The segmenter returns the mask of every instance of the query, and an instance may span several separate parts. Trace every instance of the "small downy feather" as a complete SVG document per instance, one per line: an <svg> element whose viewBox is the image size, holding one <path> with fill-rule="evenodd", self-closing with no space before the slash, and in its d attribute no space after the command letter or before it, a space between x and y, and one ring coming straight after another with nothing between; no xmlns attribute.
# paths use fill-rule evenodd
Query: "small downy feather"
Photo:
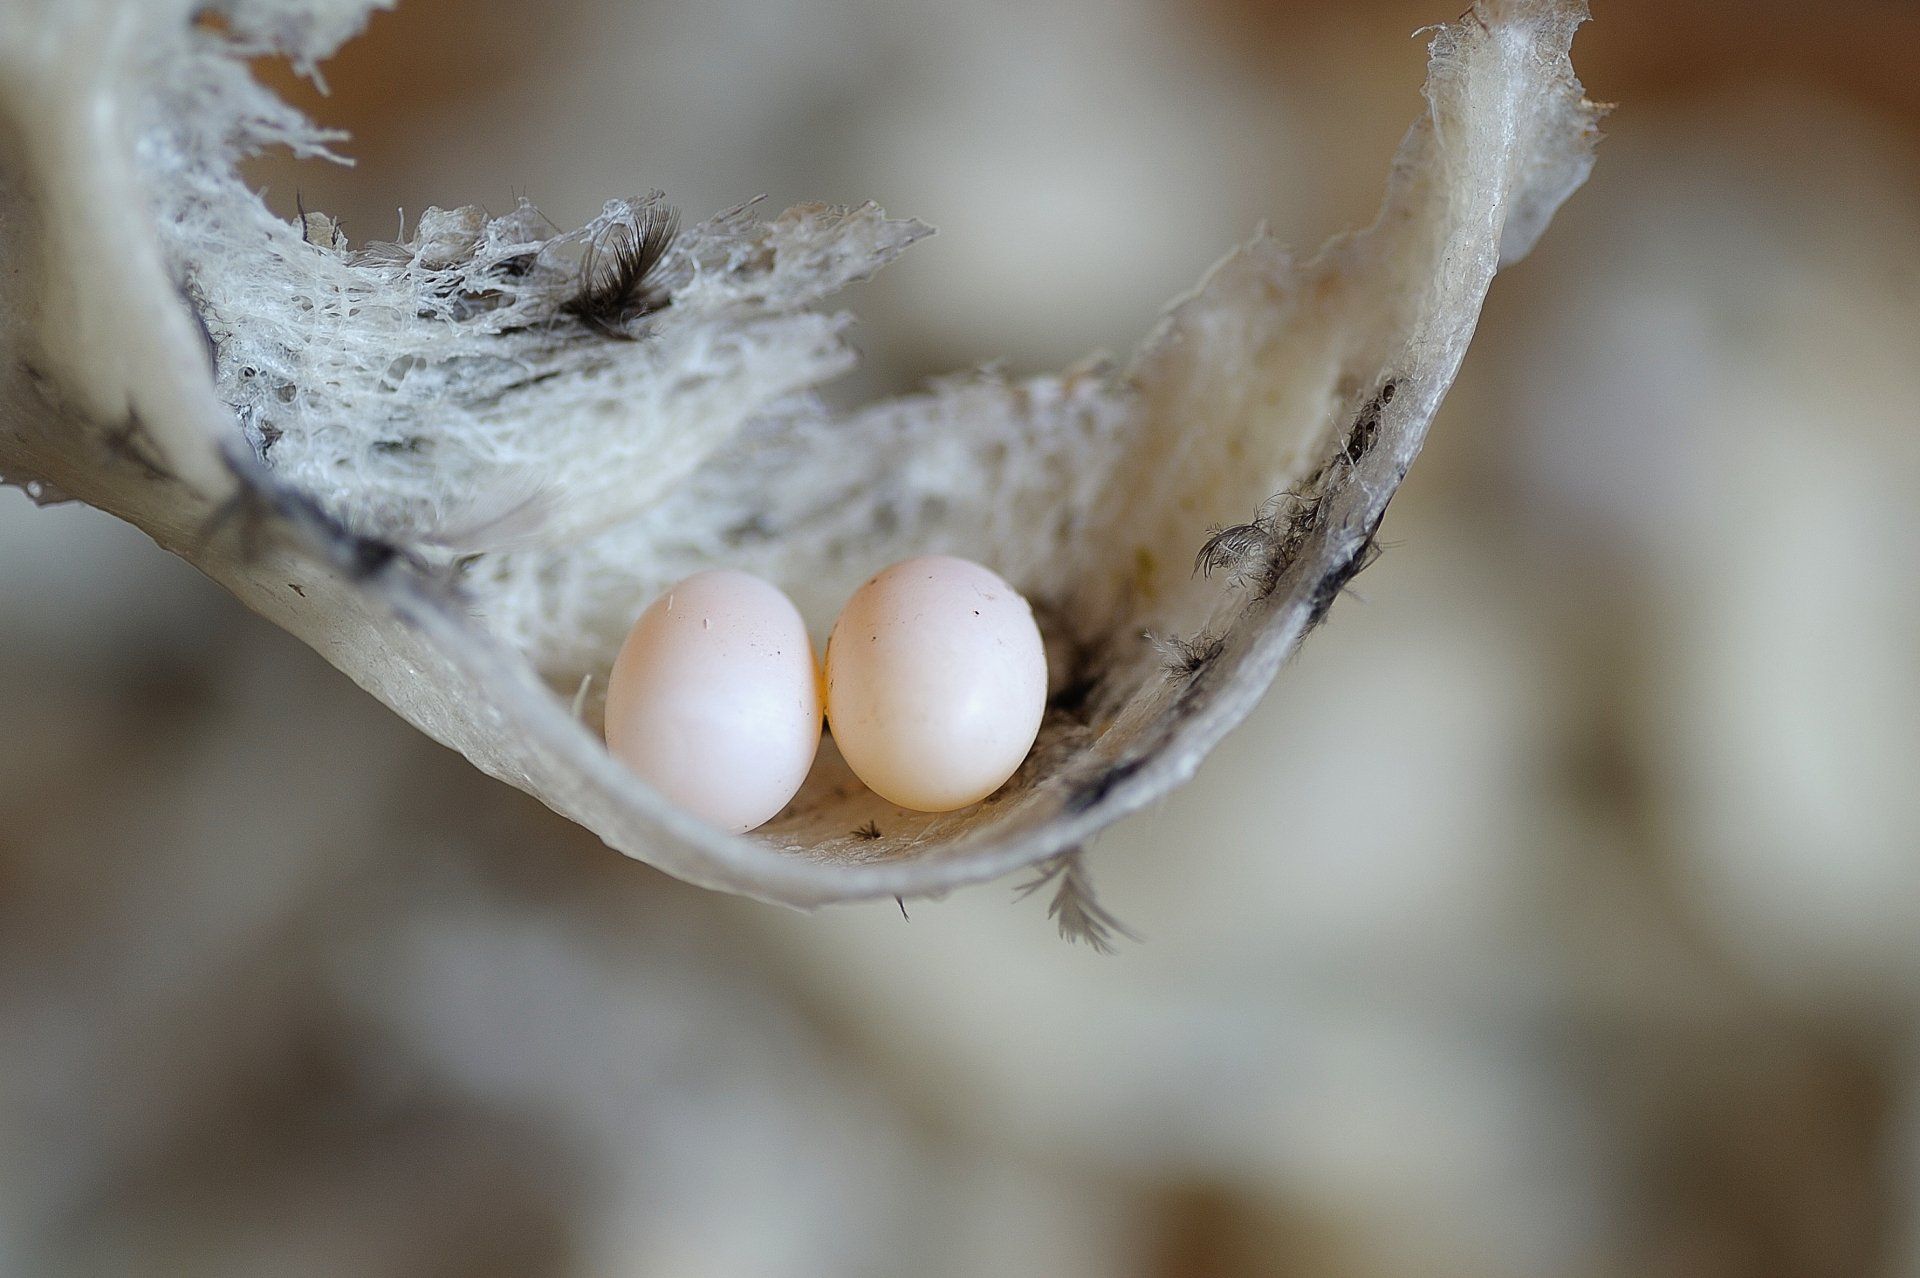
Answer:
<svg viewBox="0 0 1920 1278"><path fill-rule="evenodd" d="M650 200L639 208L637 223L615 222L590 241L582 258L578 290L560 309L607 337L631 341L634 323L670 304L671 295L655 278L678 233L679 213L674 209Z"/></svg>
<svg viewBox="0 0 1920 1278"><path fill-rule="evenodd" d="M1055 888L1048 907L1048 917L1056 922L1061 937L1071 942L1084 943L1096 952L1109 955L1115 952L1115 938L1120 937L1138 943L1140 939L1097 901L1085 862L1085 850L1076 848L1061 854L1042 864L1029 881L1016 888L1017 899L1025 899L1051 883Z"/></svg>

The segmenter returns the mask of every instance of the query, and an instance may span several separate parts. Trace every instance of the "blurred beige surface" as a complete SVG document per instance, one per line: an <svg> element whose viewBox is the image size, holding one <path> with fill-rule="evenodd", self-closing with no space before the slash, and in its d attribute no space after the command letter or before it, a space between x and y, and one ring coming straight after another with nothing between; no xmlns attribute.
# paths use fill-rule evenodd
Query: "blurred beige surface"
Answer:
<svg viewBox="0 0 1920 1278"><path fill-rule="evenodd" d="M1920 986L1920 591L1911 578L1920 544L1920 218L1911 6L1617 2L1575 46L1590 92L1621 103L1595 173L1530 260L1499 281L1464 378L1385 530L1389 552L1191 787L1094 849L1102 900L1146 939L1108 959L1068 946L1004 883L933 902L796 915L693 891L622 859L413 734L306 651L104 516L0 501L0 1274L1894 1275L1920 1267L1920 1082L1911 1009ZM1421 3L727 0L706 4L409 0L328 68L332 97L301 99L356 134L354 171L261 163L272 202L340 212L354 237L389 236L399 208L531 197L565 223L613 193L661 186L693 217L746 198L876 200L942 229L854 299L868 365L842 390L851 399L985 359L1036 370L1133 343L1163 303L1260 218L1303 245L1368 216L1395 139L1419 106L1420 24L1455 15Z"/></svg>

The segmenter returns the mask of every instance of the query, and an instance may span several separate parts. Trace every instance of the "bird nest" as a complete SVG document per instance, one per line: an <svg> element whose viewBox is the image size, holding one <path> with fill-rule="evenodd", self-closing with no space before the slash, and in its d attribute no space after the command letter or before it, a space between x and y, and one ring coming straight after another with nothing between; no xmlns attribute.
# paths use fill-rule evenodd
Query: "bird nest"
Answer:
<svg viewBox="0 0 1920 1278"><path fill-rule="evenodd" d="M1567 51L1585 7L1576 0L1487 0L1432 33L1426 108L1399 147L1376 222L1303 256L1259 235L1225 256L1126 360L1020 380L981 370L844 415L826 411L811 390L850 367L844 319L816 305L904 252L927 228L866 207L739 208L681 228L659 195L612 200L588 226L561 233L525 204L503 216L430 209L400 241L351 245L323 215L279 220L239 178L236 163L265 146L321 155L336 143L252 80L246 61L273 52L310 66L360 27L368 0L234 0L211 9L136 0L80 0L3 18L0 244L15 302L0 321L0 473L42 501L76 498L128 519L306 642L414 725L633 856L697 884L792 904L931 893L1038 865L1060 886L1062 919L1098 933L1074 857L1103 827L1180 785L1255 702L1374 550L1376 530L1459 366L1495 270L1525 253L1590 167L1599 111L1582 97ZM1037 748L1004 790L967 810L934 816L890 807L856 783L830 750L785 813L751 835L725 835L673 808L608 755L597 732L598 698L621 636L653 593L689 571L722 564L759 573L786 588L817 627L870 572L906 555L958 553L991 566L1030 597L1048 639L1052 687Z"/></svg>

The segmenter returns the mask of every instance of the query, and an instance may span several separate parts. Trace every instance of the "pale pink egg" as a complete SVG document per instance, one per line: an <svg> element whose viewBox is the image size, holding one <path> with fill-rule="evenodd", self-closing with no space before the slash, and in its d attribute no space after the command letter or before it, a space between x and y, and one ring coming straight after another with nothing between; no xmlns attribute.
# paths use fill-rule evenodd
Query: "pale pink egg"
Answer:
<svg viewBox="0 0 1920 1278"><path fill-rule="evenodd" d="M698 573L678 583L645 610L624 642L608 680L605 733L611 751L670 800L730 833L751 830L777 815L799 789L812 765L821 737L822 709L818 671L804 622L787 596L768 582L740 571L718 570Z"/></svg>
<svg viewBox="0 0 1920 1278"><path fill-rule="evenodd" d="M880 796L900 806L925 811L949 811L993 794L1016 771L1034 743L1046 705L1047 672L1044 646L1029 604L1009 584L981 565L953 557L928 556L903 561L874 576L852 596L835 624L826 652L827 714L837 747L855 774Z"/></svg>

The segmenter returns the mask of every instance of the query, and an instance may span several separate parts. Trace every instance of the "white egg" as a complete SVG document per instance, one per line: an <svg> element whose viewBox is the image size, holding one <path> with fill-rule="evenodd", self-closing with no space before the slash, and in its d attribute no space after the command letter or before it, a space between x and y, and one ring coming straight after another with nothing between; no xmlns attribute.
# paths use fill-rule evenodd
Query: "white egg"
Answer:
<svg viewBox="0 0 1920 1278"><path fill-rule="evenodd" d="M829 640L826 663L828 719L838 748L855 774L880 796L900 806L923 811L949 811L993 794L1015 771L1033 746L1045 707L1047 674L1044 646L1029 604L999 576L974 562L943 556L927 556L897 563L866 582L845 605Z"/></svg>
<svg viewBox="0 0 1920 1278"><path fill-rule="evenodd" d="M821 740L822 709L818 670L804 622L787 596L768 582L740 571L718 570L698 573L680 582L645 609L622 646L608 680L605 733L611 751L670 800L725 830L743 833L771 819L793 798L808 774Z"/></svg>

